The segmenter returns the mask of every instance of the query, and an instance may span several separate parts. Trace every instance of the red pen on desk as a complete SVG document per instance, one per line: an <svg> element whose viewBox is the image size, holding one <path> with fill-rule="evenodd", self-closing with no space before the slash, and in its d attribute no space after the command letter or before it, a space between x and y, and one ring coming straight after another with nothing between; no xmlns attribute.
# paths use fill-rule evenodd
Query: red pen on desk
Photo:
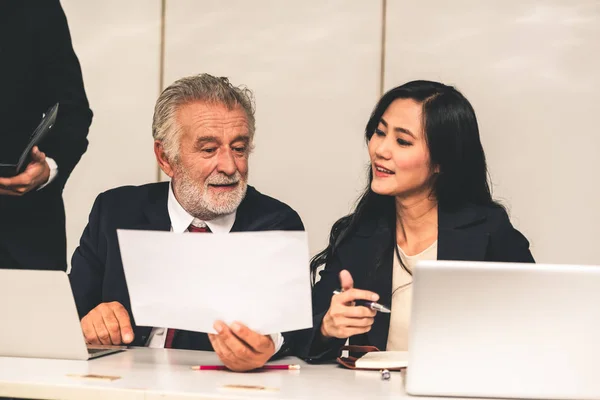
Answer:
<svg viewBox="0 0 600 400"><path fill-rule="evenodd" d="M290 365L265 365L258 370L299 370L301 365L295 364ZM194 370L229 370L228 368L222 365L201 365L199 366L192 366L191 369Z"/></svg>

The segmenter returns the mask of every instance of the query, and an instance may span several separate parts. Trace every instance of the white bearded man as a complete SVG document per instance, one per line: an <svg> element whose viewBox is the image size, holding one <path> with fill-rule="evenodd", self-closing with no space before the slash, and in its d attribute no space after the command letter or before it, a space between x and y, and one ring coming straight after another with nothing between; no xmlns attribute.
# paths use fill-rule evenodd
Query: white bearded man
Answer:
<svg viewBox="0 0 600 400"><path fill-rule="evenodd" d="M73 256L70 279L86 341L90 344L118 344L200 350L214 350L227 367L235 371L246 371L260 367L276 354L281 355L292 350L286 334L262 335L237 322L228 325L218 320L214 324L217 335L158 327L137 326L131 317L131 307L118 246L116 229L131 229L220 234L238 231L303 230L303 224L297 213L284 203L262 194L248 184L248 159L252 149L255 126L253 97L248 88L232 86L227 79L203 74L177 80L162 92L156 103L153 122L154 152L160 168L171 178L170 182L116 188L98 195L79 245ZM206 266L206 274L210 274L210 266Z"/></svg>

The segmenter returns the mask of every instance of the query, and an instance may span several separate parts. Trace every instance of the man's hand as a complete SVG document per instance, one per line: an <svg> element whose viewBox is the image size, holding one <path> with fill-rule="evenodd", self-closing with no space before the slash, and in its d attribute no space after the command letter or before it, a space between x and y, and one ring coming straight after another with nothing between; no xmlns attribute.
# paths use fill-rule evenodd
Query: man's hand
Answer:
<svg viewBox="0 0 600 400"><path fill-rule="evenodd" d="M340 281L343 293L334 295L331 300L330 307L323 319L320 333L325 338L336 338L345 339L355 335L362 334L370 331L376 312L364 306L354 306L354 300L364 300L377 301L380 297L375 293L364 290L354 289L352 276L348 271L344 270L340 272Z"/></svg>
<svg viewBox="0 0 600 400"><path fill-rule="evenodd" d="M230 326L220 321L215 322L214 327L218 334L208 334L209 338L214 349L217 354L226 367L233 371L241 372L251 370L262 367L275 353L275 345L269 335L262 335L249 329L241 323L235 322Z"/></svg>
<svg viewBox="0 0 600 400"><path fill-rule="evenodd" d="M87 344L101 345L112 345L127 344L133 341L134 335L127 310L118 302L112 302L108 303L102 303L93 309L80 321L85 338Z"/></svg>
<svg viewBox="0 0 600 400"><path fill-rule="evenodd" d="M21 196L30 191L35 189L48 181L50 174L50 168L46 160L45 154L39 150L37 146L34 146L31 153L32 159L23 172L16 176L8 178L0 178L0 195Z"/></svg>

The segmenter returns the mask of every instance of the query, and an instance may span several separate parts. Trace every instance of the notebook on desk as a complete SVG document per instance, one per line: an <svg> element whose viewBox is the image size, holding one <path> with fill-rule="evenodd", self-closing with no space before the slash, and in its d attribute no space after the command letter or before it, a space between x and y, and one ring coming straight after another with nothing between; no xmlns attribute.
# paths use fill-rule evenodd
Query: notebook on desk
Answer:
<svg viewBox="0 0 600 400"><path fill-rule="evenodd" d="M384 369L391 370L400 370L407 367L408 363L408 351L379 351L379 349L373 346L349 345L343 346L340 350L340 355L337 359L338 363L345 367L350 369L367 370L380 370Z"/></svg>
<svg viewBox="0 0 600 400"><path fill-rule="evenodd" d="M408 351L381 351L379 352L370 352L356 360L355 364L357 369L368 369L377 370L384 369L393 370L405 368L408 366Z"/></svg>
<svg viewBox="0 0 600 400"><path fill-rule="evenodd" d="M4 160L0 160L0 177L10 177L15 176L23 172L31 160L31 152L34 146L38 146L51 130L55 123L58 111L59 104L57 103L49 108L36 128L31 134L26 144L18 158L15 162Z"/></svg>

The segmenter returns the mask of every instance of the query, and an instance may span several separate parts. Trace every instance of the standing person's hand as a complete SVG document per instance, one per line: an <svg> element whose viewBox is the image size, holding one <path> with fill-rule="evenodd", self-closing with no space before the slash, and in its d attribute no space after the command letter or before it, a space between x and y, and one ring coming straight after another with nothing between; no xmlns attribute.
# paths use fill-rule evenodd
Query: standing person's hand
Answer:
<svg viewBox="0 0 600 400"><path fill-rule="evenodd" d="M33 190L46 183L50 176L50 168L46 160L45 154L39 150L37 146L34 146L31 153L32 159L25 169L21 174L8 178L0 178L0 195L21 196L32 190Z"/></svg>

